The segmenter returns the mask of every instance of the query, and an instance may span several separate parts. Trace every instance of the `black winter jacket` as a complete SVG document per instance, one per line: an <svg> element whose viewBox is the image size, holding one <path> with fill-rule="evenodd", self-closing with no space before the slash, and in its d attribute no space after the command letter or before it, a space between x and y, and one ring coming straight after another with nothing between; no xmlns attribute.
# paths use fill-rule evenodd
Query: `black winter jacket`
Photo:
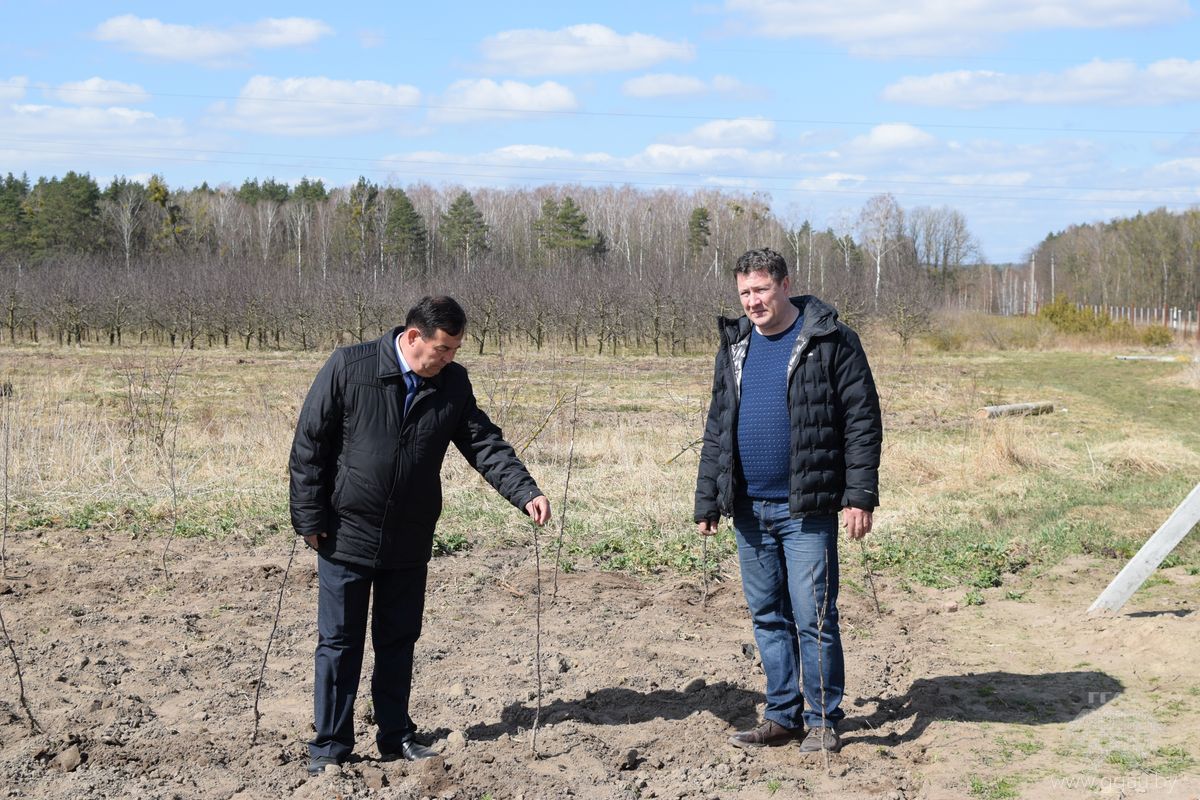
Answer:
<svg viewBox="0 0 1200 800"><path fill-rule="evenodd" d="M882 426L878 396L866 356L856 332L837 320L837 312L814 296L790 298L804 316L788 366L788 395L791 449L789 509L792 516L831 512L850 506L872 512L878 504L878 470L881 452ZM704 433L695 498L695 522L732 515L734 500L744 492L744 480L737 464L736 430L742 368L750 342L751 322L744 316L737 319L718 318L720 344L715 363L711 403Z"/></svg>
<svg viewBox="0 0 1200 800"><path fill-rule="evenodd" d="M542 493L498 428L477 405L465 367L450 362L438 375L424 380L405 418L403 411L406 387L396 356L394 341L403 328L395 328L381 339L337 349L318 373L300 413L290 457L290 508L293 527L298 535L327 533L318 552L335 560L382 568L393 568L427 562L431 555L434 529L441 510L440 468L451 441L467 460L503 497L520 509Z"/></svg>

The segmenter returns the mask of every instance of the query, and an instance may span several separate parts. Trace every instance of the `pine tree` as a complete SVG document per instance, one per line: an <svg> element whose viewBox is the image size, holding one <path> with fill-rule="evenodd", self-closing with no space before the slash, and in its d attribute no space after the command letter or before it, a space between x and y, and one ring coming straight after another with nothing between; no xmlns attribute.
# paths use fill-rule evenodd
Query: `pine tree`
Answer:
<svg viewBox="0 0 1200 800"><path fill-rule="evenodd" d="M26 198L23 208L29 220L29 241L34 255L71 252L92 253L101 241L100 230L99 187L89 175L69 171L62 178L40 179Z"/></svg>
<svg viewBox="0 0 1200 800"><path fill-rule="evenodd" d="M310 181L307 177L303 177L297 184L292 191L292 197L311 203L324 201L327 197L328 193L322 181L318 179L314 181Z"/></svg>
<svg viewBox="0 0 1200 800"><path fill-rule="evenodd" d="M0 183L0 257L22 255L26 253L29 223L23 206L30 191L29 179L24 175L18 179L10 172Z"/></svg>
<svg viewBox="0 0 1200 800"><path fill-rule="evenodd" d="M414 207L410 199L402 189L396 189L391 210L386 223L387 250L391 253L397 255L403 268L424 267L428 245L428 235L424 220Z"/></svg>
<svg viewBox="0 0 1200 800"><path fill-rule="evenodd" d="M543 202L541 215L534 225L540 246L548 251L583 252L596 256L603 255L608 250L606 238L601 233L589 234L587 228L588 218L571 197L567 196L560 203L549 197Z"/></svg>
<svg viewBox="0 0 1200 800"><path fill-rule="evenodd" d="M468 192L463 191L455 199L441 218L441 231L446 247L457 260L469 271L475 258L481 253L489 249L488 241L489 227Z"/></svg>
<svg viewBox="0 0 1200 800"><path fill-rule="evenodd" d="M261 183L260 188L260 193L261 199L269 200L278 203L286 202L289 197L290 193L289 187L286 183L278 182L273 178L268 178Z"/></svg>
<svg viewBox="0 0 1200 800"><path fill-rule="evenodd" d="M556 200L552 198L546 198L542 204L540 217L532 223L537 237L538 245L545 249L554 249L557 236L557 222L559 211L559 206Z"/></svg>

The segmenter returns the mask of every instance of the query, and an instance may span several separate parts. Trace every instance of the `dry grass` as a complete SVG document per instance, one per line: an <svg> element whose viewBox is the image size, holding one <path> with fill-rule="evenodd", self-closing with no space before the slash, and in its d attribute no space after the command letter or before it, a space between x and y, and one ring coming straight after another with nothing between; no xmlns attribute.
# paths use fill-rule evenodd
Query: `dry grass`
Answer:
<svg viewBox="0 0 1200 800"><path fill-rule="evenodd" d="M1136 474L1165 475L1182 470L1195 473L1200 466L1200 455L1173 439L1155 438L1126 438L1099 446L1095 452L1096 459L1107 470L1126 476Z"/></svg>
<svg viewBox="0 0 1200 800"><path fill-rule="evenodd" d="M268 503L277 507L286 493L280 482L292 428L302 395L293 382L301 374L292 358L271 359L267 363L239 364L236 358L209 355L183 358L177 387L168 391L158 377L173 356L162 352L82 353L23 350L4 354L3 373L13 382L11 479L14 502L53 518L64 518L80 507L92 504L114 509L138 507L149 519L157 518L170 495L168 455L139 411L131 410L128 376L133 366L148 378L139 402L162 409L164 393L168 402L162 414L179 424L174 457L180 489L192 507L220 507L227 512ZM291 374L293 383L272 380Z"/></svg>
<svg viewBox="0 0 1200 800"><path fill-rule="evenodd" d="M1170 376L1166 379L1172 384L1179 385L1196 390L1200 390L1200 356L1193 356L1193 360L1189 363L1179 372Z"/></svg>
<svg viewBox="0 0 1200 800"><path fill-rule="evenodd" d="M972 354L923 351L904 354L892 339L868 334L867 344L884 408L886 431L879 530L894 535L926 530L931 519L950 529L993 524L1052 504L1056 484L1097 494L1133 475L1164 481L1200 465L1196 444L1138 419L1136 409L1117 410L1082 392L1065 396L1072 411L1034 418L975 421L975 409L1022 392L996 380L997 370L1019 364L1021 355L991 350ZM577 384L581 387L567 536L571 558L591 558L616 547L637 549L636 568L687 567L700 556L691 514L698 446L710 390L710 355L671 359L512 353L502 356L466 357L480 402L516 444L532 440L523 457L553 503L561 498L570 438L570 405L549 413ZM155 397L154 375L173 355L162 351L59 350L46 348L0 352L0 378L13 382L11 493L17 526L133 526L151 533L165 531L170 492L162 450L131 419L127 376L134 367L147 376L147 396ZM212 352L184 354L174 399L179 431L176 465L185 533L254 536L288 528L286 462L295 420L307 387L326 354L254 354ZM451 453L445 467L445 505L441 532L477 545L529 543L529 525ZM633 557L626 548L615 563L627 567Z"/></svg>
<svg viewBox="0 0 1200 800"><path fill-rule="evenodd" d="M1036 317L1001 317L974 312L945 311L936 317L932 331L922 338L926 348L941 352L964 352L1030 350L1059 350L1090 353L1119 353L1187 356L1195 349L1195 338L1177 335L1172 343L1165 347L1154 347L1146 344L1143 338L1148 328L1119 323L1104 331L1088 333L1065 333L1056 329L1048 320Z"/></svg>

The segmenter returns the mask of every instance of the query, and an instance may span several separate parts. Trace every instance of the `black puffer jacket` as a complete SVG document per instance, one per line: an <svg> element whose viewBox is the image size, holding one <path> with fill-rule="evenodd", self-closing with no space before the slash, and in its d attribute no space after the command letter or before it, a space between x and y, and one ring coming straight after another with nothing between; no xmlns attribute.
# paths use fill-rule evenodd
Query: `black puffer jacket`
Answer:
<svg viewBox="0 0 1200 800"><path fill-rule="evenodd" d="M290 508L293 527L300 536L327 532L319 552L340 561L389 569L429 561L434 531L441 509L440 471L447 448L453 442L467 460L503 497L520 509L542 493L496 425L477 406L466 369L454 362L424 381L412 403L408 417L403 416L406 389L393 345L402 328L396 328L380 339L336 350L318 374L301 409L290 457Z"/></svg>
<svg viewBox="0 0 1200 800"><path fill-rule="evenodd" d="M878 470L881 450L882 426L878 396L867 359L856 332L837 320L837 312L814 296L791 298L803 315L803 323L789 361L788 390L791 449L789 508L792 516L838 511L847 506L873 511L878 504ZM736 434L741 374L749 344L752 323L744 316L737 319L718 318L720 345L715 362L712 398L703 440L696 491L694 513L696 522L732 515L734 499L745 490L737 460Z"/></svg>

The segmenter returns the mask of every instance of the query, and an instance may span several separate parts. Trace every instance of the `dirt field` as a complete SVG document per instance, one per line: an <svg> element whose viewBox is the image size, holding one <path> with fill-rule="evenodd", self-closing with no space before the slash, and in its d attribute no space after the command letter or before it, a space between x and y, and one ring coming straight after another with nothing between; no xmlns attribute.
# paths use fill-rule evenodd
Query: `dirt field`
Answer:
<svg viewBox="0 0 1200 800"><path fill-rule="evenodd" d="M10 513L0 604L13 650L0 643L0 797L75 798L635 798L1153 798L1200 800L1200 563L1192 533L1172 567L1158 571L1119 616L1089 619L1084 610L1200 475L1200 423L1194 374L1177 365L1115 362L1109 354L1064 352L902 353L885 339L870 349L883 397L887 433L881 482L887 493L867 550L879 566L877 615L857 547L844 550L841 610L847 654L845 749L827 762L791 747L745 753L726 745L729 733L757 722L764 688L728 536L713 543L721 577L702 604L699 546L690 518L696 454L690 446L703 424L712 357L609 359L550 353L487 357L470 363L479 397L515 443L559 513L569 468L571 499L557 600L543 574L541 723L534 754L536 599L531 527L451 454L445 469L446 509L439 531L452 555L432 561L425 631L417 652L413 716L442 757L420 765L378 762L366 693L360 699L359 758L337 774L308 778L304 743L311 735L312 652L315 642L315 556L302 549L282 584L289 553L284 465L299 404L324 354L17 349L0 355L0 374L16 388L4 409L13 448L5 464ZM998 424L972 420L980 404L1043 398L1055 400L1056 414ZM283 608L261 689L259 736L252 745L256 683L282 585ZM12 660L15 651L38 732L31 732ZM160 561L166 532L178 529L165 575ZM542 532L543 566L555 533Z"/></svg>
<svg viewBox="0 0 1200 800"><path fill-rule="evenodd" d="M789 747L746 753L725 744L730 732L755 722L763 685L733 561L702 604L702 585L693 579L643 580L581 565L560 577L556 602L544 574L542 632L544 696L535 758L530 733L535 711L535 575L530 548L482 549L432 562L424 636L418 646L413 716L443 757L416 765L378 762L365 692L359 699L359 758L337 773L309 779L304 770L311 711L311 658L315 635L315 563L311 552L299 551L287 579L279 625L265 673L258 742L251 744L255 687L291 542L281 535L260 546L196 539L176 542L168 578L159 567L162 539L77 531L30 531L8 541L9 577L0 588L0 605L22 667L27 698L42 732L30 733L9 653L1 652L5 688L0 699L0 796L51 798L270 798L274 797L587 798L951 798L1200 797L1199 579L1180 568L1165 571L1117 617L1088 618L1083 611L1120 565L1112 560L1075 560L990 593L984 606L953 608L954 593L876 582L885 613L877 617L862 574L848 568L842 603L848 679L844 751L827 762Z"/></svg>

